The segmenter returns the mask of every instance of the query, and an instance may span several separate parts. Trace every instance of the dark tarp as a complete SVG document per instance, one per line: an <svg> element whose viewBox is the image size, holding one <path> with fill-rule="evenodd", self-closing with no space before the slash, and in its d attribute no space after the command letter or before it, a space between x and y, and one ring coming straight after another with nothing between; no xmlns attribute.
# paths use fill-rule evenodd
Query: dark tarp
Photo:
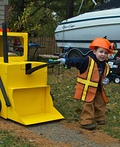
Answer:
<svg viewBox="0 0 120 147"><path fill-rule="evenodd" d="M101 10L115 8L119 8L120 6L120 0L110 0L110 2L105 3L99 6L95 6L97 7L93 10Z"/></svg>

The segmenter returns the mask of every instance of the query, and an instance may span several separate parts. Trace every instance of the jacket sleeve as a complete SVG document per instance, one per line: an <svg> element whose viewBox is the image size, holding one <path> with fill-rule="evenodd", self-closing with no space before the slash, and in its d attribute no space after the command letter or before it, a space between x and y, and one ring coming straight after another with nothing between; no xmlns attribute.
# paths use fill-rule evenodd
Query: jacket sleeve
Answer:
<svg viewBox="0 0 120 147"><path fill-rule="evenodd" d="M68 68L75 67L79 70L80 70L80 73L84 73L86 70L88 66L89 60L89 58L87 57L83 57L85 58L67 58L65 64L65 66L66 64Z"/></svg>

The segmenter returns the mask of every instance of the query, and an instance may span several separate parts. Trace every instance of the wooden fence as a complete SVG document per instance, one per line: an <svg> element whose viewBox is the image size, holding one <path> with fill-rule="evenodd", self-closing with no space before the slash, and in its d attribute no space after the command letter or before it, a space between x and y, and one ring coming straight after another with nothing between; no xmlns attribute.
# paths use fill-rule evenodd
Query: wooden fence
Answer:
<svg viewBox="0 0 120 147"><path fill-rule="evenodd" d="M38 49L38 52L41 54L47 54L45 55L54 54L58 54L62 52L63 51L59 48L58 48L54 37L37 37L35 38L31 38L29 39L30 41L35 43L40 44L41 48L42 46L43 48Z"/></svg>

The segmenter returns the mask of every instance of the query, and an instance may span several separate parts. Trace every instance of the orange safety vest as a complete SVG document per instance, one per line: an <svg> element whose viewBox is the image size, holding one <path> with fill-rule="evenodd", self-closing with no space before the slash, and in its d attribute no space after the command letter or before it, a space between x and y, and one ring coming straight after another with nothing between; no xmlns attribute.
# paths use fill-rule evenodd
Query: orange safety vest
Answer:
<svg viewBox="0 0 120 147"><path fill-rule="evenodd" d="M95 97L95 95L97 91L98 85L100 78L98 66L96 62L90 57L89 56L89 61L87 69L84 73L80 74L80 71L78 74L76 87L76 91L74 97L74 98L79 99L83 100L81 101L91 102ZM109 71L109 65L106 63L105 69L103 75L101 79L101 81L108 75ZM101 83L102 95L105 102L108 102L108 99L105 94L102 84L102 81Z"/></svg>

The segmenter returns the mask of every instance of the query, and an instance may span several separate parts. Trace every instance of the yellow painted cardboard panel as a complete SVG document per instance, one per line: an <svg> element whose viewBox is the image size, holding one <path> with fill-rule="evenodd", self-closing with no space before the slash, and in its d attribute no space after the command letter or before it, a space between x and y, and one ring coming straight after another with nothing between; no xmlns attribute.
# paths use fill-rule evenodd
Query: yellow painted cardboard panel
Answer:
<svg viewBox="0 0 120 147"><path fill-rule="evenodd" d="M8 110L8 118L12 119L12 120L16 121L25 125L27 125L44 122L61 119L65 118L54 108L52 99L50 95L50 87L48 86L45 87L28 88L14 89L9 89L11 99L13 98L12 104L10 109L9 107Z"/></svg>
<svg viewBox="0 0 120 147"><path fill-rule="evenodd" d="M26 64L28 63L26 62L14 62L12 63L8 63L10 64L4 63L0 64L1 74L1 76L4 82L6 88L9 87L29 87L33 86L32 87L36 86L45 85L47 84L47 67L40 69L36 71L31 74L26 75L25 63ZM32 67L34 67L42 64L44 63L38 62L28 62L31 63Z"/></svg>

